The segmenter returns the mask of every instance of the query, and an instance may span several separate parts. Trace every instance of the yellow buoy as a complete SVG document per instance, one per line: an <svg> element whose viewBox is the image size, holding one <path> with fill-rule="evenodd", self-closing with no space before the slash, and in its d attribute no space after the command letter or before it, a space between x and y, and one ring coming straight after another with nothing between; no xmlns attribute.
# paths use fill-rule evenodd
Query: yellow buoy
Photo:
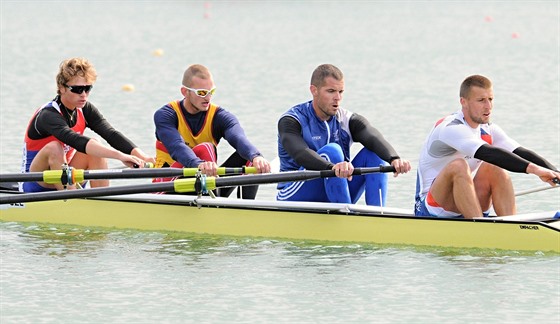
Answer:
<svg viewBox="0 0 560 324"><path fill-rule="evenodd" d="M131 92L129 91L134 91L135 88L134 85L130 84L126 84L122 86L122 90L124 91Z"/></svg>
<svg viewBox="0 0 560 324"><path fill-rule="evenodd" d="M153 55L156 56L162 56L164 53L165 52L161 49L157 49L153 51Z"/></svg>

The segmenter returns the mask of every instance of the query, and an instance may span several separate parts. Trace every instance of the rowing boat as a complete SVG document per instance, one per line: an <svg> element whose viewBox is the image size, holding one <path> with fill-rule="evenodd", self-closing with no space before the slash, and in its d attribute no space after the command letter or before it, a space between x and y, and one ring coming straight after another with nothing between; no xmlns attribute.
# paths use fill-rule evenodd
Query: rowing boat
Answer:
<svg viewBox="0 0 560 324"><path fill-rule="evenodd" d="M59 224L120 229L131 229L151 231L174 231L190 233L291 240L370 243L380 244L493 249L560 253L560 219L557 211L535 213L504 217L490 217L471 220L463 219L447 219L427 217L414 217L409 209L385 208L355 204L245 200L186 195L137 193L113 196L4 204L0 205L0 222L17 222Z"/></svg>

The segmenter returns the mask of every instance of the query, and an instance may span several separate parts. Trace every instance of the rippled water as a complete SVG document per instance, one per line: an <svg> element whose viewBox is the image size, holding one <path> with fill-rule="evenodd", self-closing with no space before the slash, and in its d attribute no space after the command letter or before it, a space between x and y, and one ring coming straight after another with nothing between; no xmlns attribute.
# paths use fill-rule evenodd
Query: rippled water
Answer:
<svg viewBox="0 0 560 324"><path fill-rule="evenodd" d="M214 100L237 115L251 139L271 161L276 156L276 120L287 108L309 99L309 75L317 65L328 62L339 66L346 75L345 107L368 117L405 157L416 163L420 146L433 121L458 108L458 85L468 74L481 73L494 80L495 99L494 118L510 135L560 167L560 4L556 1L476 2L373 1L369 2L280 2L78 1L66 2L2 1L0 49L0 172L19 172L22 135L33 110L54 96L54 79L59 62L70 56L86 56L96 65L99 76L90 98L113 124L149 152L154 152L153 112L170 100L177 99L183 70L192 63L203 63L212 69L218 90ZM462 322L560 322L560 256L509 252L365 245L336 246L322 242L283 242L258 239L195 236L186 234L121 231L28 224L0 223L0 322L339 322ZM560 190L553 189L518 197L519 212L560 209ZM411 209L415 181L414 173L390 180L388 205ZM517 192L544 185L532 175L512 174ZM257 199L272 199L275 186L262 186ZM220 144L220 157L225 159L231 151L226 142ZM124 84L134 84L135 92L121 91ZM163 56L152 55L161 48Z"/></svg>
<svg viewBox="0 0 560 324"><path fill-rule="evenodd" d="M367 245L331 245L154 233L122 232L2 224L2 278L3 318L11 322L33 318L35 322L97 322L103 320L118 322L192 321L220 322L370 322L378 320L404 322L523 322L527 320L551 323L559 317L554 302L559 299L558 257L494 252L382 247Z"/></svg>

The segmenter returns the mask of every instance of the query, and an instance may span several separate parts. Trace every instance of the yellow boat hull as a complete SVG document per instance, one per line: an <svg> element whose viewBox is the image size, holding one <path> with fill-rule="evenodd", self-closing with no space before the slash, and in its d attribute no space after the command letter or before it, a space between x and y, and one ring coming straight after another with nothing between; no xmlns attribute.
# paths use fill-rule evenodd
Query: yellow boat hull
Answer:
<svg viewBox="0 0 560 324"><path fill-rule="evenodd" d="M337 204L264 202L241 200L200 198L185 196L140 194L136 195L90 199L73 199L65 201L49 201L7 205L0 205L0 221L43 223L154 231L175 231L191 233L279 239L369 243L384 244L494 249L527 251L560 252L560 220L525 220L513 217L511 221L504 218L471 220L457 219L417 218L403 210L364 206Z"/></svg>

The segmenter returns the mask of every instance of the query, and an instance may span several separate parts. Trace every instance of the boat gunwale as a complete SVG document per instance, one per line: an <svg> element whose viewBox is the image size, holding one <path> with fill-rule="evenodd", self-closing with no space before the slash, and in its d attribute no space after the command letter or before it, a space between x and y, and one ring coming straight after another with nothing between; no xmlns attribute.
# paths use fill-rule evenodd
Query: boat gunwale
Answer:
<svg viewBox="0 0 560 324"><path fill-rule="evenodd" d="M492 216L488 217L471 219L427 216L417 216L410 214L387 213L377 212L384 209L377 207L338 203L291 202L265 201L251 200L252 204L242 204L238 202L248 202L247 200L226 198L215 198L199 197L192 195L164 195L142 194L127 195L87 198L82 198L88 200L95 200L154 204L184 206L202 208L223 208L257 210L264 210L274 212L299 212L343 216L366 217L392 218L431 221L474 222L502 224L535 225L539 225L560 233L560 227L555 227L547 223L559 221L560 220L550 217L540 217L533 219L508 219L509 216ZM549 212L541 212L524 215L543 215ZM140 200L144 195L150 195L148 200ZM388 211L394 211L399 209L393 208ZM254 205L254 202L260 202L261 204ZM351 206L359 206L355 209ZM237 202L234 204L228 204L232 202ZM319 204L325 207L318 207ZM158 198L153 199L153 197L162 197ZM371 211L367 210L370 207Z"/></svg>

